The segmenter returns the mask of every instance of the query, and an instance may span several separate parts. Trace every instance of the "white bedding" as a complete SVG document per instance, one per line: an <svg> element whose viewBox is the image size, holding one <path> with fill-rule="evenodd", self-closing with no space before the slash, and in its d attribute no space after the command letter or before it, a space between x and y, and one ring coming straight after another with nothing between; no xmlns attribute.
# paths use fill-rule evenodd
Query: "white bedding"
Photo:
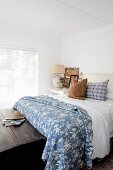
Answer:
<svg viewBox="0 0 113 170"><path fill-rule="evenodd" d="M91 117L92 118L93 136L93 147L94 145L93 159L97 157L99 158L103 158L104 157L108 154L109 154L110 148L110 137L113 137L113 100L111 100L101 101L87 98L84 100L73 99L66 96L59 96L55 95L57 96L51 96L65 102L74 104L79 106L86 110Z"/></svg>

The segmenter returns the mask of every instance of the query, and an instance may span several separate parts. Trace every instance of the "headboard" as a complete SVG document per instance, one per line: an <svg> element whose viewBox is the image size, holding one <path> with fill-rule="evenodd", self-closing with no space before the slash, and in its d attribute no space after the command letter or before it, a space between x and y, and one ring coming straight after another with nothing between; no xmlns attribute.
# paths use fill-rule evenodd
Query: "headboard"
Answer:
<svg viewBox="0 0 113 170"><path fill-rule="evenodd" d="M113 87L113 74L104 74L90 73L85 73L83 76L83 78L88 78L88 82L98 82L103 81L109 79L108 87L110 85L111 86L112 85Z"/></svg>

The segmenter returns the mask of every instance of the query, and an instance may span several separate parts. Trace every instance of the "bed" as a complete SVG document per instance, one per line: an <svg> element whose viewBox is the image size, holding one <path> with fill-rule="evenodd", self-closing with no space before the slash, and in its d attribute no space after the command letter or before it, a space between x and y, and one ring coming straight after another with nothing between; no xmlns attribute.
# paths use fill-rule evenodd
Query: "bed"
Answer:
<svg viewBox="0 0 113 170"><path fill-rule="evenodd" d="M86 165L90 170L92 167L92 159L96 158L96 157L100 158L104 158L109 153L110 149L110 138L113 137L113 100L112 98L101 101L93 99L87 98L85 100L81 100L69 98L65 95L57 96L43 95L33 97L31 96L26 96L20 99L15 103L14 108L21 112L32 125L44 135L47 139L46 145L43 152L42 159L46 161L46 165L45 170L71 170L78 169ZM106 75L94 74L86 75L86 76L90 82L96 76L96 82L103 80L108 79L111 87L113 84L113 75Z"/></svg>

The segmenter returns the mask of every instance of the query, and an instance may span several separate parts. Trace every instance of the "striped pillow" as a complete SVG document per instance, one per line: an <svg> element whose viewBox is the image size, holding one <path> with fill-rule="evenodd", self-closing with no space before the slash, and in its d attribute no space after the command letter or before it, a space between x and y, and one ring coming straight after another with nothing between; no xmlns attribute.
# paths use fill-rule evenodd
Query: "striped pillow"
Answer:
<svg viewBox="0 0 113 170"><path fill-rule="evenodd" d="M106 81L99 82L97 83L89 82L87 88L86 97L99 100L105 101L106 99L107 87L109 80L104 80Z"/></svg>

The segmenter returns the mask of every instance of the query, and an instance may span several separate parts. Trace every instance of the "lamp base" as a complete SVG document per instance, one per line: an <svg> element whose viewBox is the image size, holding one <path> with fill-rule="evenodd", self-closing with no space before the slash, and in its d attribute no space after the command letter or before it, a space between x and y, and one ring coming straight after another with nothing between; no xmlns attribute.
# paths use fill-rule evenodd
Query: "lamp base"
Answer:
<svg viewBox="0 0 113 170"><path fill-rule="evenodd" d="M55 88L62 88L62 83L60 81L60 77L58 76L56 77L55 77L52 79L53 85Z"/></svg>

